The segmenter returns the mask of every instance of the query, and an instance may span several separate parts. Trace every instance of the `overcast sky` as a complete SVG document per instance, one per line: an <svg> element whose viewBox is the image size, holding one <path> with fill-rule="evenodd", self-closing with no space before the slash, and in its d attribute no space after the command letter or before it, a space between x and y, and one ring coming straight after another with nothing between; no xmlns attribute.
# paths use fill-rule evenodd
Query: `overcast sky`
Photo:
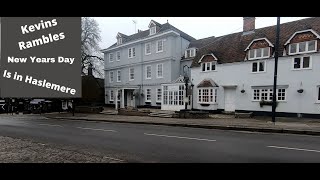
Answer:
<svg viewBox="0 0 320 180"><path fill-rule="evenodd" d="M100 48L104 49L110 46L116 42L116 36L118 32L120 32L127 35L131 35L138 31L138 29L143 30L147 30L149 24L151 20L154 20L161 24L168 22L172 25L184 32L197 39L205 38L212 36L216 36L216 37L232 33L239 32L243 30L243 17L95 17L95 18L99 24L102 40L100 44ZM276 24L277 17L256 17L256 28L260 28L273 25L277 25ZM288 22L306 18L307 17L281 17L280 23ZM136 24L132 21L135 20Z"/></svg>

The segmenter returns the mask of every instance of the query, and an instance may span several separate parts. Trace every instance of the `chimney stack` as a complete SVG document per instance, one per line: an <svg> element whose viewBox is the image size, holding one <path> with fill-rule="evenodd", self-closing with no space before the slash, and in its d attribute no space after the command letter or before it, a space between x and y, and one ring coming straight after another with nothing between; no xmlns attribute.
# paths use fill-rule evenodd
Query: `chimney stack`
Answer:
<svg viewBox="0 0 320 180"><path fill-rule="evenodd" d="M244 34L246 32L254 31L255 29L255 17L243 17L243 30Z"/></svg>

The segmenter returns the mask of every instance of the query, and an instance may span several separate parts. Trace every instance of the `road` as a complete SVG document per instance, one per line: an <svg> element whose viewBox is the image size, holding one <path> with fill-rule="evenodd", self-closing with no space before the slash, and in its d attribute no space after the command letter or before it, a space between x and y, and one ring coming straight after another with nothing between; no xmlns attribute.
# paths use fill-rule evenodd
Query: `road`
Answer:
<svg viewBox="0 0 320 180"><path fill-rule="evenodd" d="M194 162L207 163L218 163L223 162L230 163L265 162L263 163L280 162L299 162L303 163L308 162L320 162L320 137L318 136L279 134L219 130L207 129L163 126L100 122L65 120L57 120L44 118L39 115L0 115L0 136L5 136L31 139L38 142L63 145L73 146L86 151L94 151L108 155L109 157L129 162L167 162L190 163Z"/></svg>

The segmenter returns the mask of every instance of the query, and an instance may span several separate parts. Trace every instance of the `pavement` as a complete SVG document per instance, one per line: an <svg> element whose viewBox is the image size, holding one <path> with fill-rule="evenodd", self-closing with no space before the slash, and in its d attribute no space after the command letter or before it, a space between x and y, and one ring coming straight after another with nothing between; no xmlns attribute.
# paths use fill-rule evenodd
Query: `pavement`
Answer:
<svg viewBox="0 0 320 180"><path fill-rule="evenodd" d="M93 114L75 113L74 117L71 113L48 113L43 116L50 118L64 120L76 120L97 121L112 122L123 123L146 124L187 127L200 128L210 129L231 130L249 131L258 132L278 133L299 134L316 135L320 136L320 119L296 118L283 118L277 117L275 123L271 121L271 117L240 118L235 118L231 115L217 114L209 116L212 118L202 119L192 119L170 118L166 118L143 116L133 116L115 115L97 114Z"/></svg>
<svg viewBox="0 0 320 180"><path fill-rule="evenodd" d="M41 143L27 139L15 138L10 137L0 136L0 162L3 163L120 163L122 162L102 155L86 151L80 151L77 149L66 146L61 147L61 146L54 145L47 143Z"/></svg>

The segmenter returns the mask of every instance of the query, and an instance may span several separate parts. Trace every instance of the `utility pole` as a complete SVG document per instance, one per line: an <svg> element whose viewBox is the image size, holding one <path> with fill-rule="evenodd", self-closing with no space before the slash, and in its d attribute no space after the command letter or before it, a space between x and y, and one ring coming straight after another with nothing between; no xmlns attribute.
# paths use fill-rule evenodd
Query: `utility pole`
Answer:
<svg viewBox="0 0 320 180"><path fill-rule="evenodd" d="M278 54L279 44L280 28L280 17L277 17L276 35L275 54L275 59L274 74L274 78L273 91L273 95L272 112L272 122L276 123L275 122L276 111L277 101L276 97L277 93L276 90L277 82L277 78L278 62Z"/></svg>

